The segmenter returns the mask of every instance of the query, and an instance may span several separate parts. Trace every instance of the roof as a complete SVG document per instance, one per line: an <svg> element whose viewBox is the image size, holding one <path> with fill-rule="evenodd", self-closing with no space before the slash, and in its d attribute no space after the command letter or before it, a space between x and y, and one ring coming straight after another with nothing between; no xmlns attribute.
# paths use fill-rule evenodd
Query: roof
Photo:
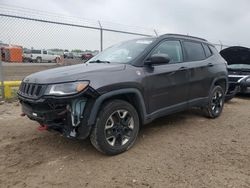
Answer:
<svg viewBox="0 0 250 188"><path fill-rule="evenodd" d="M168 33L170 34L166 34L159 36L162 37L173 37L186 39L190 39L202 42L207 42L207 40L205 39L193 36L178 34L174 34Z"/></svg>

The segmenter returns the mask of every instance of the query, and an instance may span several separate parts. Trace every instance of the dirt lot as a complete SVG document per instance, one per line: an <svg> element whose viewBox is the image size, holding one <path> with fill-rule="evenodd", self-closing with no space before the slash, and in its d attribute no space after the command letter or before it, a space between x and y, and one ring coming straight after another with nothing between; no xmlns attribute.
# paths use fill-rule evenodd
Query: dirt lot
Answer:
<svg viewBox="0 0 250 188"><path fill-rule="evenodd" d="M250 187L250 99L235 99L226 105L222 116L214 120L204 118L195 110L177 114L158 120L142 128L138 139L134 147L126 153L112 157L105 156L94 149L88 140L84 141L69 140L55 133L47 132L38 132L36 129L38 125L24 117L19 117L21 107L16 103L6 103L0 106L0 187L123 187L217 187Z"/></svg>

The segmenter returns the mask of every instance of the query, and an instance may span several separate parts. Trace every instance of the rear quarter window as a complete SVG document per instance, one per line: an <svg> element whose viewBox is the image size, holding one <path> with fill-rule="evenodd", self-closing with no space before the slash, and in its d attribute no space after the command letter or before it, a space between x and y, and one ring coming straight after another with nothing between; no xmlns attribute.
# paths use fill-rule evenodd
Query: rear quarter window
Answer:
<svg viewBox="0 0 250 188"><path fill-rule="evenodd" d="M186 41L182 43L184 44L184 46L187 56L187 61L198 61L206 59L206 57L202 44L197 42L192 42Z"/></svg>
<svg viewBox="0 0 250 188"><path fill-rule="evenodd" d="M211 46L209 46L211 50L213 53L214 54L218 54L219 53L217 49L213 46L209 45Z"/></svg>
<svg viewBox="0 0 250 188"><path fill-rule="evenodd" d="M212 56L212 53L208 45L204 44L203 45L206 57L208 57Z"/></svg>

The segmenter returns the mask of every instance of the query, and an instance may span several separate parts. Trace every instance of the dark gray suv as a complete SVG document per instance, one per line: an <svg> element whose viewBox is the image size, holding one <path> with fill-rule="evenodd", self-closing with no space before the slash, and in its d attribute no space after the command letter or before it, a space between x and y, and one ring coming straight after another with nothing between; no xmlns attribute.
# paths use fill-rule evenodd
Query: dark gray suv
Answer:
<svg viewBox="0 0 250 188"><path fill-rule="evenodd" d="M18 92L18 96L22 106L23 115L27 115L30 119L38 122L41 130L55 130L70 138L84 139L90 137L92 144L100 151L110 155L119 154L129 149L135 142L140 126L148 123L157 118L193 107L200 107L209 118L216 118L221 114L228 85L228 76L226 63L212 44L203 39L187 36L172 34L167 34L159 37L145 38L123 42L108 48L84 64L70 66L52 69L36 73L26 77L23 81Z"/></svg>

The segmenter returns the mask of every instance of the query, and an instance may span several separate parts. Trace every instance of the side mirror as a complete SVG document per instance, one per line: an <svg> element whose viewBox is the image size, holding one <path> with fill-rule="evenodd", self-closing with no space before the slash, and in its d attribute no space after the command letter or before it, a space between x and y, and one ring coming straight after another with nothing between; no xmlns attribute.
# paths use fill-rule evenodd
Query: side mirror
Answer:
<svg viewBox="0 0 250 188"><path fill-rule="evenodd" d="M170 61L170 57L166 54L155 54L153 55L146 60L145 63L147 65L155 65L168 64Z"/></svg>

